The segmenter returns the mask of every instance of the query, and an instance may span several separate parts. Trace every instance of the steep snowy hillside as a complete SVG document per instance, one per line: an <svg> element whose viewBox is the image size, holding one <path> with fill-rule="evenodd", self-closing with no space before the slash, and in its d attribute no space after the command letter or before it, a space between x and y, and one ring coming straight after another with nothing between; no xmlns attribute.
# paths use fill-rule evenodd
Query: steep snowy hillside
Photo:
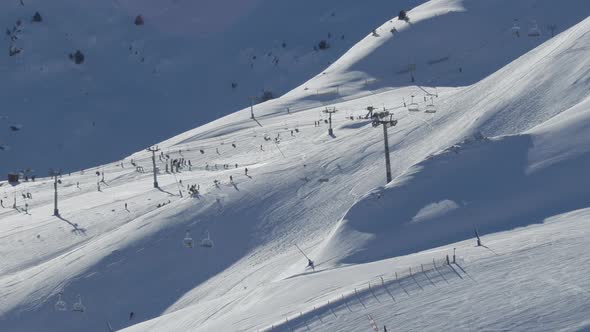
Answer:
<svg viewBox="0 0 590 332"><path fill-rule="evenodd" d="M360 331L370 328L367 313L402 330L461 330L486 329L535 330L582 329L588 327L587 256L582 253L588 232L585 170L588 160L589 89L590 7L585 1L568 0L568 6L549 0L500 1L434 0L409 10L410 25L389 13L377 23L375 34L344 19L339 23L359 34L358 42L328 68L280 98L254 106L255 120L247 107L159 143L155 158L160 188L153 188L152 154L142 149L122 160L61 176L58 184L60 216L53 216L54 180L46 178L13 186L0 181L0 331L97 331L241 331L276 330ZM294 22L310 3L254 2L240 15L228 17L227 37L243 47L256 41L241 39L251 17L289 8ZM369 106L389 109L398 123L388 131L394 181L385 186L383 132L366 117ZM193 62L187 59L167 72L165 80L186 83ZM379 2L367 9L336 0L352 15L385 15ZM192 122L167 110L161 115L190 127ZM489 250L474 246L473 231L476 226ZM151 95L141 94L147 111L158 106ZM331 118L334 134L328 135L327 106L338 110ZM556 20L561 33L552 38L545 27ZM540 26L540 36L527 36L532 19ZM444 263L454 247L459 249L456 265ZM212 92L207 98L230 105L231 99ZM515 17L521 26L520 37L511 32ZM176 36L178 25L165 25L167 34ZM169 94L180 106L182 90ZM259 22L277 22L280 17L267 15ZM172 172L171 160L186 160ZM313 271L299 248L315 262ZM125 130L139 132L144 129L125 124ZM474 296L491 300L476 306ZM133 1L120 6L132 13ZM141 83L142 73L127 78ZM296 72L301 78L311 66ZM194 105L207 109L206 101ZM188 92L183 98L199 98Z"/></svg>
<svg viewBox="0 0 590 332"><path fill-rule="evenodd" d="M542 125L520 135L490 139L476 137L453 146L414 166L383 189L372 191L352 207L322 251L320 257L331 258L334 263L360 263L417 252L437 246L448 244L472 237L475 229L482 233L491 233L542 222L552 216L590 206L590 200L585 193L590 184L584 175L590 163L588 143L590 139L587 128L590 124L590 99L579 104ZM334 252L342 255L335 259Z"/></svg>
<svg viewBox="0 0 590 332"><path fill-rule="evenodd" d="M2 46L6 51L0 58L0 72L4 78L0 86L0 94L4 107L0 114L0 174L33 167L38 175L46 175L49 168L71 171L119 159L150 144L208 122L249 104L252 96L257 104L266 90L276 97L298 85L333 62L369 31L402 9L412 7L424 0L372 1L370 6L360 6L353 0L305 1L238 0L224 1L172 1L115 0L87 2L74 1L8 0L0 3L0 20L3 30ZM84 63L78 64L67 57L79 50L84 54ZM313 50L324 39L331 46L325 50ZM137 15L142 15L143 25L134 24ZM40 15L40 23L32 19L37 11ZM23 128L13 132L13 124Z"/></svg>

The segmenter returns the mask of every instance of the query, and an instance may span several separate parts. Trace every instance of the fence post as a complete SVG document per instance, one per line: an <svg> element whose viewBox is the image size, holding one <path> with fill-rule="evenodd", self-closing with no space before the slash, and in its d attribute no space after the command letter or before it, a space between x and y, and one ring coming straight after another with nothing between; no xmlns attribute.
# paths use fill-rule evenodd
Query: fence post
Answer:
<svg viewBox="0 0 590 332"><path fill-rule="evenodd" d="M313 311L315 315L322 324L323 324L323 320L321 318L316 312L316 306L314 306L313 309Z"/></svg>
<svg viewBox="0 0 590 332"><path fill-rule="evenodd" d="M330 305L330 300L328 300L328 307L332 313L335 317L338 317L333 310L333 309Z"/></svg>
<svg viewBox="0 0 590 332"><path fill-rule="evenodd" d="M366 309L366 306L365 306L357 292L357 290L355 287L354 291L357 298L364 308Z"/></svg>

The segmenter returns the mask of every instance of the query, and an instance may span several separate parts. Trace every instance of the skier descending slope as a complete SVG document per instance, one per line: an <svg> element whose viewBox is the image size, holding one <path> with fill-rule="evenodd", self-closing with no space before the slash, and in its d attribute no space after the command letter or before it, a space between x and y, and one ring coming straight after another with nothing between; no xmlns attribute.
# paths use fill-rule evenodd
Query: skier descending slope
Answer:
<svg viewBox="0 0 590 332"><path fill-rule="evenodd" d="M308 258L308 263L307 267L311 267L314 272L315 270L315 266L313 261L309 259Z"/></svg>
<svg viewBox="0 0 590 332"><path fill-rule="evenodd" d="M297 244L296 245L295 245L300 252L301 252L308 261L308 266L307 264L306 268L311 268L314 272L315 270L315 265L313 261L299 248Z"/></svg>

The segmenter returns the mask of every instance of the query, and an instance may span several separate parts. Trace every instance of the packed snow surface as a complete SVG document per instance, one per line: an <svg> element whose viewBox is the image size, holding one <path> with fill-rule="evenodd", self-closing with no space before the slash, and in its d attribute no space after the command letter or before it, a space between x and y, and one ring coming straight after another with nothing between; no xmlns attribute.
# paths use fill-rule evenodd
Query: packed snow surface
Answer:
<svg viewBox="0 0 590 332"><path fill-rule="evenodd" d="M293 77L309 79L281 97L253 106L254 120L248 107L155 144L159 188L153 188L152 153L143 149L114 162L62 175L58 184L59 216L53 216L54 179L42 178L16 185L0 182L0 330L13 331L308 331L365 331L386 325L389 331L468 331L479 330L542 331L582 331L590 329L590 257L587 253L590 209L586 171L590 166L590 70L590 6L587 1L515 0L486 1L434 0L406 2L410 23L399 20L391 9L381 21L362 20L363 27L339 16L341 12L376 18L384 14L385 0L366 7L346 1L322 3L325 21L335 17L358 35L329 66L307 67ZM201 69L185 70L195 59L184 58L183 66L172 60L165 86L179 89L157 104L151 94L133 111L148 117L159 104L169 107L150 122L167 126L161 119L194 128L196 108L208 109L212 102L237 106L221 93L195 94L189 77ZM387 130L394 181L385 184L383 129L366 117L369 106L390 111L398 123ZM234 21L246 26L251 18L230 14L221 23L204 17L191 24L207 24L211 34ZM303 14L305 8L275 0L270 8L294 10L282 30ZM156 2L117 1L120 8L143 8L148 19ZM255 13L266 1L250 1L239 12ZM145 132L136 139L147 147L159 137ZM153 18L156 23L181 15L180 1L171 14ZM141 81L144 76L114 66L127 79ZM144 131L132 121L119 124L128 133ZM184 158L188 164L171 173L170 161ZM228 34L243 47L250 42L237 32ZM328 110L337 109L330 119L335 133L328 136ZM95 75L72 65L72 71L91 79ZM166 33L179 30L179 24L161 24ZM222 79L212 71L222 65L211 62L210 80ZM297 246L314 262L314 269L306 268L308 262ZM54 136L40 130L34 136L48 139ZM179 116L174 107L181 105L187 116ZM117 136L102 143L114 147ZM199 194L190 195L189 188L195 184ZM212 111L210 120L227 113ZM67 122L73 118L65 112L60 119ZM289 78L283 89L297 85ZM476 229L483 245L476 247ZM112 5L95 5L107 12ZM540 36L528 35L537 26ZM80 143L89 155L93 149ZM196 96L210 100L197 103Z"/></svg>

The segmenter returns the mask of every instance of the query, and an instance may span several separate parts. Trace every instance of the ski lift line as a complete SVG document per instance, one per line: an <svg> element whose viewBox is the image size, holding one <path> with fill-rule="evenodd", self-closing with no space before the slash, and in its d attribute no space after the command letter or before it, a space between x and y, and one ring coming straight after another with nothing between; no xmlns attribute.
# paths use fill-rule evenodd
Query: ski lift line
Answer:
<svg viewBox="0 0 590 332"><path fill-rule="evenodd" d="M456 58L462 61L468 56L486 47L491 43L491 39L485 39L478 45L461 53L456 56ZM431 83L435 81L441 77L449 74L450 73L455 73L455 71L448 71L432 77L427 83ZM506 28L498 29L494 35L501 34L506 31ZM500 45L500 46L504 46L504 44L509 42L509 39L502 39ZM417 85L419 88L421 87Z"/></svg>
<svg viewBox="0 0 590 332"><path fill-rule="evenodd" d="M423 91L424 91L424 93L428 96L434 96L438 98L438 93L436 89L438 88L434 87L436 91L436 93L434 94L431 93L426 90L420 85L416 85L417 87Z"/></svg>
<svg viewBox="0 0 590 332"><path fill-rule="evenodd" d="M553 57L553 53L559 50L562 50L562 45L570 40L570 38L563 38L559 44L553 46L553 49L538 60L531 67L535 68L548 58ZM476 85L472 85L458 92L457 96L468 94L471 90L476 89ZM576 34L582 28L575 25L572 29L568 29L568 36ZM535 72L535 70L527 70L522 76L517 79L517 82L521 81L521 80ZM511 86L506 86L502 92L503 94L511 88ZM473 117L477 117L477 113ZM577 41L581 36L575 40Z"/></svg>

